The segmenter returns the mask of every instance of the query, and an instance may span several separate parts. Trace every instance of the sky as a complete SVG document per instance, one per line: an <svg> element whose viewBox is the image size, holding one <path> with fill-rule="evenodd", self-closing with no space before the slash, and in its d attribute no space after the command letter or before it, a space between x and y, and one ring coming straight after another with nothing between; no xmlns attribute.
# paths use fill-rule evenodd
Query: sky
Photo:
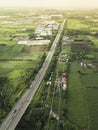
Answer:
<svg viewBox="0 0 98 130"><path fill-rule="evenodd" d="M98 7L98 0L0 0L0 6L5 6L5 7L9 6L7 7L11 6L9 7L16 6L20 6L18 7L22 6L26 6L39 7L82 7L86 8L93 7Z"/></svg>

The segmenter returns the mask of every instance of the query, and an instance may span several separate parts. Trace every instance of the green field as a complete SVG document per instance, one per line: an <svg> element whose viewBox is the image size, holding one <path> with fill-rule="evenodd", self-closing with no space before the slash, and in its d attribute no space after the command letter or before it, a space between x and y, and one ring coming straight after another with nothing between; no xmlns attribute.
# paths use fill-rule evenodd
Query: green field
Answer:
<svg viewBox="0 0 98 130"><path fill-rule="evenodd" d="M60 62L58 66L58 70L59 74L61 74L65 72L67 70L66 65L64 62Z"/></svg>
<svg viewBox="0 0 98 130"><path fill-rule="evenodd" d="M40 47L42 46L37 46L35 47L31 46L27 47L29 46L19 45L12 45L14 46L8 45L4 45L6 46L0 46L0 60L7 60L5 59L14 60L30 60L28 59L33 60L35 60L44 53L45 47L44 46Z"/></svg>
<svg viewBox="0 0 98 130"><path fill-rule="evenodd" d="M10 110L12 107L19 98L26 90L29 86L30 84L34 79L35 75L39 69L43 61L42 61L43 59L41 58L45 51L46 47L44 46L40 46L32 47L34 46L27 47L23 45L6 45L2 46L1 44L0 49L0 79L1 85L0 90L2 91L2 95L0 96L0 100L5 97L5 100L6 104L3 103L5 102L1 102L0 113L1 111L0 118L2 122L2 119L8 111L6 107L9 107ZM4 85L4 81L5 79L5 83ZM9 95L7 94L10 93Z"/></svg>
<svg viewBox="0 0 98 130"><path fill-rule="evenodd" d="M97 130L98 128L98 108L97 110L98 106L98 88L86 88L86 97L87 95L86 99L87 97L87 102L89 114L89 126L90 130Z"/></svg>
<svg viewBox="0 0 98 130"><path fill-rule="evenodd" d="M23 116L16 129L19 130L57 130L98 130L98 10L85 11L73 10L64 10L60 11L60 10L33 9L29 8L30 9L25 9L3 10L3 12L0 8L0 124L5 116L6 116L13 106L23 94L29 87L43 63L49 49L52 44L55 37L57 31L53 31L52 36L43 37L50 40L50 44L41 46L32 46L20 45L16 43L19 41L34 40L35 36L34 30L39 26L41 22L48 21L56 21L60 24L62 22L63 18L68 16L67 22L65 25L63 35L58 44L55 53L43 80L36 94L27 110ZM66 90L63 90L62 76L63 77L67 78L67 86ZM54 116L50 114L51 110L60 117L59 122ZM64 38L68 37L68 43L70 44L62 44L62 42L67 42ZM64 17L59 17L54 14L60 14ZM81 62L85 64L85 67L81 66ZM50 82L52 84L46 84ZM45 16L45 18L41 16Z"/></svg>
<svg viewBox="0 0 98 130"><path fill-rule="evenodd" d="M71 58L72 62L70 62L70 69L68 77L68 98L67 105L68 111L67 116L70 122L79 127L79 128L91 130L97 130L98 128L98 110L97 112L98 104L97 102L98 98L98 90L97 92L98 86L98 67L93 68L89 68L89 67L84 68L80 66L80 63L83 62L87 64L91 63L91 64L95 63L96 65L98 62L98 37L97 33L98 27L97 29L98 24L97 21L94 25L93 20L95 19L89 19L83 20L83 18L72 18L68 20L67 25L67 29L66 34L74 41L83 42L88 41L92 43L93 44L71 44ZM62 49L64 53L64 46ZM66 51L66 46L65 48L65 53Z"/></svg>
<svg viewBox="0 0 98 130"><path fill-rule="evenodd" d="M71 51L71 49L70 45L62 45L62 49L61 53L68 53L68 55Z"/></svg>
<svg viewBox="0 0 98 130"><path fill-rule="evenodd" d="M69 92L68 101L67 108L68 106L68 115L67 115L69 120L74 124L80 127L81 128L86 128L88 123L88 118L86 105L85 96L85 91L84 87L81 83L81 80L79 75L77 71L81 69L79 64L75 63L72 63L70 68L70 72L68 80L68 88Z"/></svg>
<svg viewBox="0 0 98 130"><path fill-rule="evenodd" d="M38 25L40 23L40 19L37 23L36 20L31 18L28 20L24 19L25 16L22 17L18 15L19 11L16 11L17 16L16 17L15 12L12 11L10 15L10 17L5 16L3 16L7 18L0 18L0 93L1 91L0 98L0 122L1 124L2 120L10 110L19 98L26 90L34 79L35 76L41 66L43 61L43 57L42 57L47 48L47 46L33 46L17 45L17 42L22 38L23 40L27 38L29 38L30 35L33 35L35 29ZM33 21L33 26L32 24Z"/></svg>
<svg viewBox="0 0 98 130"><path fill-rule="evenodd" d="M84 76L83 75L81 80L83 85L84 82L86 89L85 88L86 92L86 97L88 109L89 117L89 126L90 130L94 130L98 129L98 125L97 120L98 122L98 115L97 117L98 113L98 109L96 109L98 106L98 101L97 103L98 99L98 74L97 74L91 73L93 74L89 74Z"/></svg>

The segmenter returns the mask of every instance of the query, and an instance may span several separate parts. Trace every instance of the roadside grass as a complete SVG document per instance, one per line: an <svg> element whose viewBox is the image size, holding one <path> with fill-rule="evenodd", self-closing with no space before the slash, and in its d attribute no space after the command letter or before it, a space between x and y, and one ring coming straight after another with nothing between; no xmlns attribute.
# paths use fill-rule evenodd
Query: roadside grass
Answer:
<svg viewBox="0 0 98 130"><path fill-rule="evenodd" d="M58 109L60 96L59 94L55 94L53 102L53 107L52 105L53 109L52 109L54 113L55 111L56 115L58 113Z"/></svg>
<svg viewBox="0 0 98 130"><path fill-rule="evenodd" d="M68 94L69 92L68 97L67 104L68 112L67 116L70 121L74 124L81 128L86 128L88 123L87 115L87 111L85 99L85 90L83 85L81 84L80 77L77 71L81 69L79 64L77 63L71 63L70 71L68 81Z"/></svg>
<svg viewBox="0 0 98 130"><path fill-rule="evenodd" d="M39 104L41 102L42 94L46 86L46 82L44 81L43 80L39 88L34 96L34 99L32 100L28 109L29 109L29 112L25 117L27 120L30 119L31 115L33 111L32 112L32 107L34 109L38 103Z"/></svg>

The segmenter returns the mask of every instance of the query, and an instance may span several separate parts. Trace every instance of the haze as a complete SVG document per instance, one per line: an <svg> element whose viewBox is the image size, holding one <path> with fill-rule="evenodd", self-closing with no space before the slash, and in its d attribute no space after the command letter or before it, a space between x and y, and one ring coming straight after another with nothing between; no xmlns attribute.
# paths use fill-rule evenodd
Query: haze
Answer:
<svg viewBox="0 0 98 130"><path fill-rule="evenodd" d="M23 6L30 6L35 7L33 6L38 7L85 7L83 8L87 7L85 8L94 7L98 7L98 0L0 0L0 6L5 6L5 7L9 6L7 7L12 6L10 7L15 6L20 6L18 7Z"/></svg>

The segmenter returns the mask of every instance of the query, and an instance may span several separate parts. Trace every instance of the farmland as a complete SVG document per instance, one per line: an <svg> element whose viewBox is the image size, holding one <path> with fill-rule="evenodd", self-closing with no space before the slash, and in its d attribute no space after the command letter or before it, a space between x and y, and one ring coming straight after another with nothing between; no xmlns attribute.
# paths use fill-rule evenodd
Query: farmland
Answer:
<svg viewBox="0 0 98 130"><path fill-rule="evenodd" d="M67 28L66 26L67 31L66 33L70 38L71 43L70 45L71 49L70 56L70 66L68 82L68 98L67 105L68 111L67 116L70 121L71 122L76 125L81 129L86 128L90 130L94 130L98 129L98 125L97 123L98 119L96 115L98 115L97 106L98 108L98 102L97 104L98 97L97 93L98 83L98 69L97 65L98 61L98 51L97 53L98 46L97 27L97 22L93 24L94 19L90 18L85 20L85 18L71 18L67 24ZM86 65L82 66L81 62Z"/></svg>
<svg viewBox="0 0 98 130"><path fill-rule="evenodd" d="M66 25L65 26L63 37L59 44L58 58L56 62L55 61L51 63L53 66L50 65L47 73L43 82L43 84L41 84L41 87L38 92L35 96L35 98L30 105L31 109L29 108L17 127L16 130L20 130L24 128L24 127L29 130L30 128L37 129L45 129L52 130L57 129L62 130L64 129L69 130L73 129L74 130L97 130L98 128L98 123L97 125L98 119L98 113L97 109L98 105L97 101L98 99L97 91L98 85L98 53L97 49L98 49L97 25L98 23L93 22L97 19L97 15L95 18L96 13L92 15L92 12L86 12L79 11L81 12L71 12ZM61 80L63 76L64 73L66 73L66 77L68 80L67 88L65 91L62 89ZM50 81L51 73L53 70L53 76L51 80ZM89 14L89 18L85 16ZM46 85L48 84L46 83L51 82L51 84ZM54 69L52 68L54 65ZM37 115L36 119L35 115ZM39 110L39 112L36 111ZM30 115L31 113L32 117ZM60 120L57 119L60 118ZM31 122L32 119L32 124ZM29 122L29 127L28 125Z"/></svg>
<svg viewBox="0 0 98 130"><path fill-rule="evenodd" d="M40 68L43 62L56 35L57 31L53 32L52 36L43 37L47 40L51 40L49 44L40 46L41 45L22 45L16 44L20 41L34 40L35 36L34 31L37 26L43 21L43 16L45 16L44 20L50 20L50 15L57 13L57 12L62 14L62 16L68 16L67 22L64 28L65 28L61 38L57 46L53 57L48 69L42 82L36 94L29 107L16 128L16 130L47 130L66 130L97 130L98 128L98 79L98 21L97 23L98 15L97 17L98 10L88 11L81 11L61 10L36 10L28 9L18 10L14 10L4 11L3 14L0 12L4 17L0 17L0 28L1 26L0 35L0 92L0 122L4 118L13 106L21 96L26 90L34 79L36 74ZM55 20L61 24L62 19L56 16L52 16L51 20ZM62 82L62 78L65 78L67 83L67 88L64 90Z"/></svg>
<svg viewBox="0 0 98 130"><path fill-rule="evenodd" d="M28 88L42 65L52 43L54 39L57 32L58 31L54 31L52 36L47 36L46 40L50 41L48 45L34 45L36 46L28 45L22 45L16 44L20 41L32 41L35 37L35 30L39 25L42 21L47 20L40 17L41 12L43 15L44 11L44 10L33 9L23 8L24 9L18 8L20 9L14 8L0 8L0 123L1 123L5 116L6 116L13 106ZM51 11L46 13L48 14L47 15L52 13ZM56 18L51 18L51 20L56 20ZM57 21L62 22L62 18ZM47 19L48 21L48 16Z"/></svg>

